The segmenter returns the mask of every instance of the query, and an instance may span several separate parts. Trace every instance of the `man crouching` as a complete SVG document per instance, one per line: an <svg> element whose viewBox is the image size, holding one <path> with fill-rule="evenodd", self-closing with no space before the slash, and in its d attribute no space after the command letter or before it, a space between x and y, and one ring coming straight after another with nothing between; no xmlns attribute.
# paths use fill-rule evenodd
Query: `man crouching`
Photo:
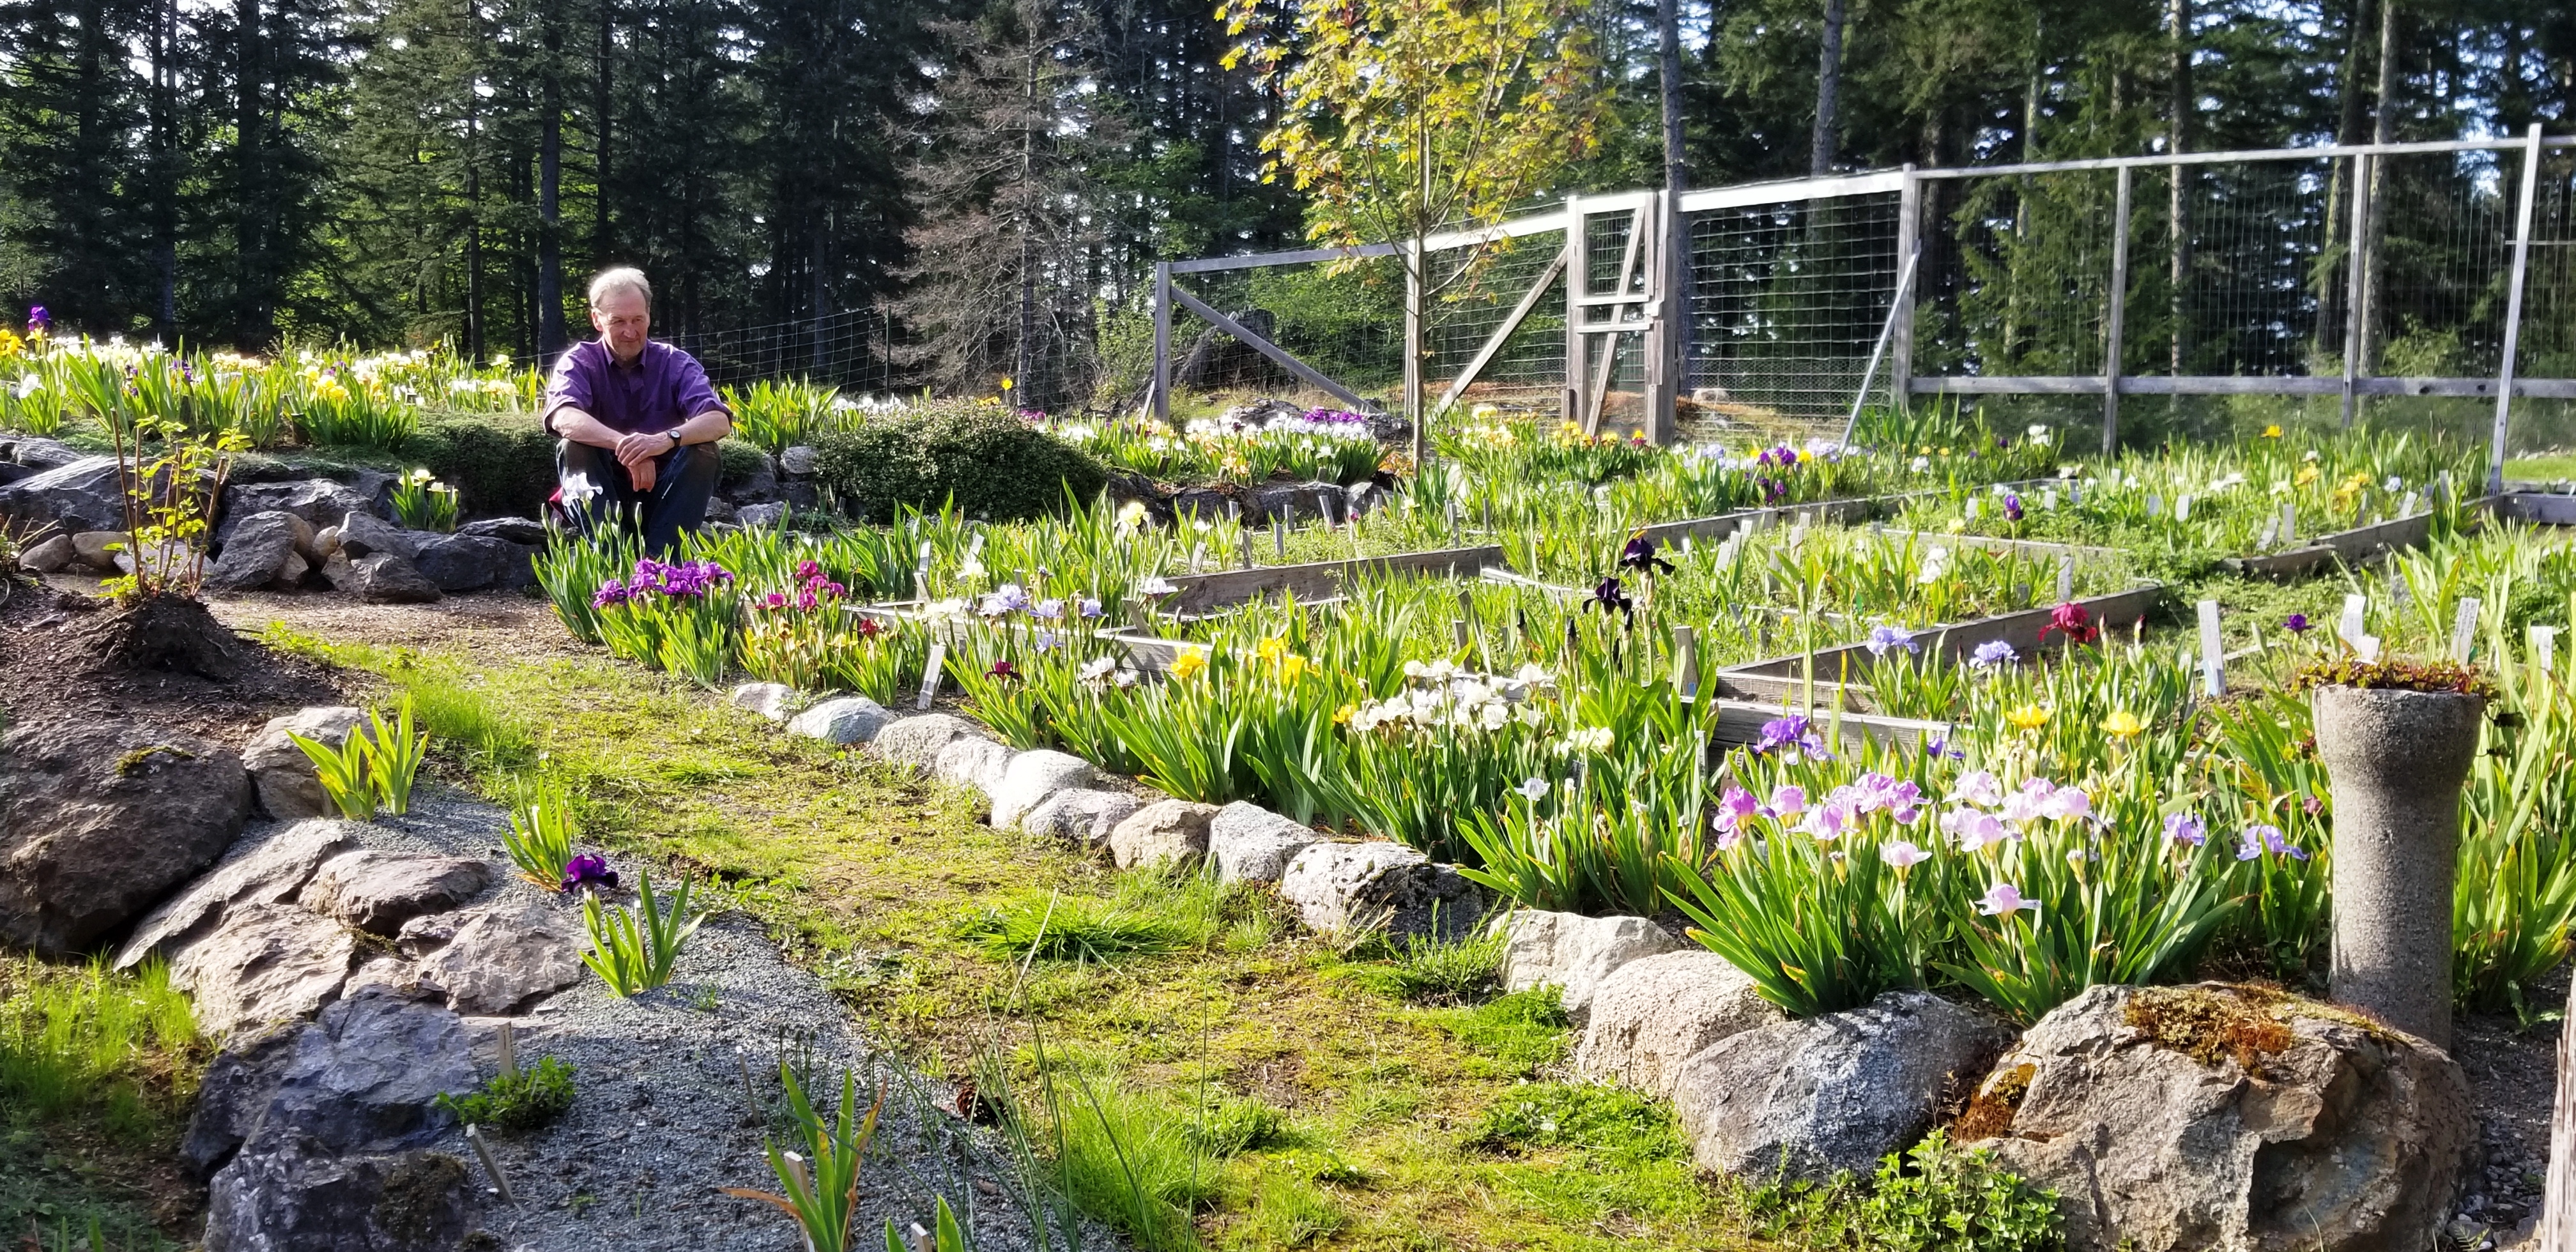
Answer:
<svg viewBox="0 0 2576 1252"><path fill-rule="evenodd" d="M650 340L651 289L640 270L620 267L600 272L588 287L589 316L600 337L571 346L557 361L549 382L542 421L547 431L559 437L557 460L562 502L584 534L626 518L639 517L646 550L657 557L669 554L681 533L699 528L720 477L721 460L714 445L732 431L731 415L694 356L668 344Z"/></svg>

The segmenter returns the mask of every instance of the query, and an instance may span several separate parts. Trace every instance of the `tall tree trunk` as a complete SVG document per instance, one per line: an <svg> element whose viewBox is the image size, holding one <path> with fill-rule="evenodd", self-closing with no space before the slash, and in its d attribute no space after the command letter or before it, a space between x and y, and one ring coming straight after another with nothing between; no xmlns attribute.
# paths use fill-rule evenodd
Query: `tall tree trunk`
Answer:
<svg viewBox="0 0 2576 1252"><path fill-rule="evenodd" d="M1023 5L1023 19L1029 26L1022 34L1026 42L1019 189L1020 280L1017 345L1013 384L1025 395L1032 387L1036 330L1036 305L1034 243L1035 216L1039 198L1033 182L1037 118L1036 94L1038 41L1034 6Z"/></svg>
<svg viewBox="0 0 2576 1252"><path fill-rule="evenodd" d="M2187 346L2192 242L2191 190L2193 182L2190 167L2178 164L2170 168L2168 219L2170 246L2169 297L2169 372L2178 376L2184 373ZM2193 6L2190 0L2170 0L2168 11L2169 67L2169 151L2175 155L2188 151L2191 140L2191 121L2197 105L2192 82Z"/></svg>
<svg viewBox="0 0 2576 1252"><path fill-rule="evenodd" d="M466 229L465 242L467 289L464 312L465 356L478 365L484 360L485 339L483 320L483 262L481 244L479 192L481 159L479 121L479 95L472 89L480 69L480 37L479 8L474 0L468 0L464 7L467 42L476 52L469 68L465 115L465 169Z"/></svg>
<svg viewBox="0 0 2576 1252"><path fill-rule="evenodd" d="M595 129L595 155L592 256L594 266L605 266L610 256L611 155L612 149L615 0L598 0L599 20L595 58L594 107Z"/></svg>
<svg viewBox="0 0 2576 1252"><path fill-rule="evenodd" d="M152 145L152 185L157 273L156 332L163 343L177 348L176 271L177 202L175 89L176 77L176 0L156 0L153 6L152 62L153 90L150 129Z"/></svg>
<svg viewBox="0 0 2576 1252"><path fill-rule="evenodd" d="M261 286L269 270L267 217L270 195L267 187L262 84L265 73L260 0L234 0L237 32L236 91L235 277L232 318L236 346L246 352L262 351L268 347L270 316Z"/></svg>
<svg viewBox="0 0 2576 1252"><path fill-rule="evenodd" d="M539 223L535 285L537 311L537 343L541 367L548 367L567 344L567 329L563 315L560 194L562 120L564 109L561 66L562 39L553 4L541 8L541 44L545 61L541 77L541 118L538 179Z"/></svg>
<svg viewBox="0 0 2576 1252"><path fill-rule="evenodd" d="M2383 306L2385 265L2382 256L2387 187L2386 158L2372 159L2367 194L2367 236L2357 244L2366 248L2361 334L2356 350L2360 353L2360 368L2366 375L2376 370L2379 342L2378 324L2385 319ZM2383 145L2393 141L2398 83L2396 35L2398 0L2381 0L2372 142Z"/></svg>
<svg viewBox="0 0 2576 1252"><path fill-rule="evenodd" d="M1817 99L1811 143L1810 173L1815 176L1830 173L1838 150L1840 81L1846 17L1846 0L1825 0L1823 27L1820 45Z"/></svg>
<svg viewBox="0 0 2576 1252"><path fill-rule="evenodd" d="M2324 362L2330 343L2337 342L2344 322L2343 309L2335 299L2338 288L2336 281L2353 241L2348 236L2352 161L2339 158L2331 163L2326 209L2321 235L2327 245L2314 273L2316 316L2310 353L2312 361ZM2353 0L2353 11L2349 21L2344 54L2338 72L2338 118L2335 142L2343 146L2359 143L2363 135L2362 94L2360 88L2361 59L2370 17L2369 0Z"/></svg>
<svg viewBox="0 0 2576 1252"><path fill-rule="evenodd" d="M1679 31L1679 0L1656 0L1659 38L1659 79L1662 115L1662 135L1666 186L1676 192L1685 189L1688 180L1685 165L1681 43Z"/></svg>

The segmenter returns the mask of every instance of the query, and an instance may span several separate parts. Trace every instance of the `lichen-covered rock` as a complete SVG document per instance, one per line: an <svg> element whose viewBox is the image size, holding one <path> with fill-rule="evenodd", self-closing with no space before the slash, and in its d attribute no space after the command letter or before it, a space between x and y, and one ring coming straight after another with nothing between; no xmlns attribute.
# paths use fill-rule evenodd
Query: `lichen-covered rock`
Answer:
<svg viewBox="0 0 2576 1252"><path fill-rule="evenodd" d="M2191 987L2094 986L2041 1019L1993 1069L1962 1122L1961 1136L1986 1135L2002 1166L2060 1194L2071 1246L2084 1252L2124 1248L2153 1252L2220 1247L2251 1252L2356 1252L2433 1247L2479 1131L2458 1063L2430 1044L2340 1010L2267 990L2207 984Z"/></svg>
<svg viewBox="0 0 2576 1252"><path fill-rule="evenodd" d="M1062 840L1089 849L1103 848L1117 825L1139 809L1136 798L1122 793L1077 788L1057 792L1038 804L1021 820L1020 827L1025 834Z"/></svg>
<svg viewBox="0 0 2576 1252"><path fill-rule="evenodd" d="M1486 909L1483 893L1449 865L1434 863L1420 851L1389 842L1319 843L1304 850L1289 865L1278 886L1281 897L1296 908L1304 925L1321 934L1344 934L1378 929L1391 939L1418 935L1457 938L1481 923Z"/></svg>
<svg viewBox="0 0 2576 1252"><path fill-rule="evenodd" d="M1115 864L1121 868L1195 865L1207 852L1210 822L1218 811L1215 806L1169 798L1143 807L1117 824L1107 842Z"/></svg>
<svg viewBox="0 0 2576 1252"><path fill-rule="evenodd" d="M1039 749L1019 753L1011 758L997 785L992 790L991 824L998 829L1016 828L1041 802L1059 792L1085 787L1095 779L1097 773L1087 761L1063 752Z"/></svg>
<svg viewBox="0 0 2576 1252"><path fill-rule="evenodd" d="M1757 1027L1720 1040L1684 1061L1672 1087L1677 1115L1703 1171L1762 1177L1784 1169L1793 1175L1823 1180L1839 1172L1867 1173L1883 1156L1907 1148L1931 1128L1944 1100L1962 1094L2011 1040L2011 1032L1999 1019L1921 991L1886 992L1862 1008Z"/></svg>
<svg viewBox="0 0 2576 1252"><path fill-rule="evenodd" d="M1506 990L1518 992L1544 985L1558 986L1565 1011L1578 1026L1588 1022L1595 991L1611 973L1638 959L1681 950L1686 945L1649 919L1629 916L1589 917L1578 914L1517 908L1494 922L1506 939L1501 970Z"/></svg>
<svg viewBox="0 0 2576 1252"><path fill-rule="evenodd" d="M250 811L252 787L239 758L228 748L126 719L57 718L29 708L0 735L0 939L53 956L82 951L109 938L218 859L239 833Z"/></svg>
<svg viewBox="0 0 2576 1252"><path fill-rule="evenodd" d="M1216 865L1221 882L1275 883L1283 878L1290 863L1307 848L1323 841L1321 835L1309 826L1260 806L1240 801L1222 807L1208 825L1207 852Z"/></svg>
<svg viewBox="0 0 2576 1252"><path fill-rule="evenodd" d="M260 805L272 818L291 820L324 816L333 812L313 762L292 738L299 735L337 750L366 723L366 714L356 706L345 706L310 706L269 720L244 748L241 760L251 775Z"/></svg>
<svg viewBox="0 0 2576 1252"><path fill-rule="evenodd" d="M940 751L956 740L967 738L985 738L984 732L972 722L954 715L933 713L901 718L883 727L869 743L869 753L888 762L928 770L934 763Z"/></svg>
<svg viewBox="0 0 2576 1252"><path fill-rule="evenodd" d="M335 856L321 866L298 898L305 907L381 937L393 937L409 918L458 908L493 882L492 866L482 860L427 854L360 849Z"/></svg>
<svg viewBox="0 0 2576 1252"><path fill-rule="evenodd" d="M790 733L839 745L869 742L893 721L892 715L875 701L859 696L844 696L823 701L795 715L786 726Z"/></svg>
<svg viewBox="0 0 2576 1252"><path fill-rule="evenodd" d="M461 1013L481 1015L514 1013L535 999L576 984L583 974L579 928L569 911L522 898L503 901L461 916L442 946L420 963L417 979L422 987L446 994L451 1008ZM429 933L425 928L413 941L422 943ZM407 923L405 935L414 935Z"/></svg>
<svg viewBox="0 0 2576 1252"><path fill-rule="evenodd" d="M785 684L770 682L752 682L738 685L728 693L728 703L759 715L773 722L786 721L797 702L796 690Z"/></svg>
<svg viewBox="0 0 2576 1252"><path fill-rule="evenodd" d="M171 964L172 984L192 994L198 1025L211 1038L222 1039L238 1031L309 1016L337 999L358 954L355 934L336 921L294 905L256 904L229 910L209 934L176 947Z"/></svg>
<svg viewBox="0 0 2576 1252"><path fill-rule="evenodd" d="M992 740L981 738L959 738L939 750L930 767L930 776L943 782L974 789L988 799L999 785L1014 754L1010 748Z"/></svg>
<svg viewBox="0 0 2576 1252"><path fill-rule="evenodd" d="M1717 954L1694 946L1627 960L1599 980L1588 1000L1586 1027L1575 1056L1575 1071L1588 1078L1617 1082L1658 1096L1669 1097L1684 1062L1710 1045L1740 1032L1786 1021L1786 1015L1759 995L1754 981Z"/></svg>
<svg viewBox="0 0 2576 1252"><path fill-rule="evenodd" d="M329 819L308 819L267 833L253 846L238 848L223 862L147 915L117 952L114 965L121 970L207 934L235 907L291 904L324 861L355 846L359 824Z"/></svg>

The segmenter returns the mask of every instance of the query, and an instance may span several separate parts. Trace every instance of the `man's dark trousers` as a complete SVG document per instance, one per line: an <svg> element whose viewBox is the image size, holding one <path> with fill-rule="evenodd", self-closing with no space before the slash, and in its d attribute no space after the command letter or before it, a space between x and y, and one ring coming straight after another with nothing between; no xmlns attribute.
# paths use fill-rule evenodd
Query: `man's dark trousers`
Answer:
<svg viewBox="0 0 2576 1252"><path fill-rule="evenodd" d="M711 444L684 445L655 459L655 477L651 489L638 492L626 467L617 460L613 450L567 441L557 443L558 479L566 485L565 504L585 534L640 513L647 554L663 558L675 549L681 532L696 530L702 523L721 474L721 459ZM576 474L584 477L595 491L586 504L576 504L570 487Z"/></svg>

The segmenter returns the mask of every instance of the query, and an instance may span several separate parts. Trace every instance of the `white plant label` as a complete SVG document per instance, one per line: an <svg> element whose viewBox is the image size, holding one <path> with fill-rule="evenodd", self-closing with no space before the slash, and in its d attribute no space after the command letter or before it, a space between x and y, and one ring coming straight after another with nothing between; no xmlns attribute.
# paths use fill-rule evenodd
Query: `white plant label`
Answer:
<svg viewBox="0 0 2576 1252"><path fill-rule="evenodd" d="M2296 507L2294 503L2285 501L2281 506L2280 527L2280 541L2286 545L2295 545L2298 537Z"/></svg>
<svg viewBox="0 0 2576 1252"><path fill-rule="evenodd" d="M947 647L946 642L934 642L927 656L921 688L916 703L916 711L926 711L931 708L942 678Z"/></svg>
<svg viewBox="0 0 2576 1252"><path fill-rule="evenodd" d="M2471 659L2481 604L2477 597L2462 597L2457 608L2451 641L2451 656L2454 662L2465 664Z"/></svg>
<svg viewBox="0 0 2576 1252"><path fill-rule="evenodd" d="M1967 500L1965 508L1965 519L1972 523L1980 519L1982 499L1976 497L1972 497Z"/></svg>
<svg viewBox="0 0 2576 1252"><path fill-rule="evenodd" d="M2337 636L2357 648L2364 636L2366 597L2360 594L2348 594L2344 600L2337 627Z"/></svg>
<svg viewBox="0 0 2576 1252"><path fill-rule="evenodd" d="M2269 550L2275 546L2279 535L2279 520L2274 518L2268 520L2264 529L2258 539L2256 546L2258 550Z"/></svg>
<svg viewBox="0 0 2576 1252"><path fill-rule="evenodd" d="M2058 493L2056 487L2052 486L2043 490L2041 497L2041 505L2044 510L2053 511L2058 507Z"/></svg>
<svg viewBox="0 0 2576 1252"><path fill-rule="evenodd" d="M1275 517L1271 520L1271 531L1274 541L1274 552L1284 562L1285 550L1285 526L1281 520Z"/></svg>
<svg viewBox="0 0 2576 1252"><path fill-rule="evenodd" d="M2532 661L2543 674L2554 671L2554 642L2559 628L2551 626L2534 625L2528 628L2530 652Z"/></svg>
<svg viewBox="0 0 2576 1252"><path fill-rule="evenodd" d="M1188 573L1195 575L1201 573L1206 554L1206 546L1204 542L1194 544L1188 560Z"/></svg>
<svg viewBox="0 0 2576 1252"><path fill-rule="evenodd" d="M1446 504L1446 515L1449 534L1453 547L1461 543L1461 531L1459 513L1456 502L1453 498Z"/></svg>
<svg viewBox="0 0 2576 1252"><path fill-rule="evenodd" d="M2398 515L2401 518L2413 516L2418 510L2421 502L2419 493L2410 490L2402 500Z"/></svg>
<svg viewBox="0 0 2576 1252"><path fill-rule="evenodd" d="M2188 522L2190 518L2194 501L2194 497L2188 493L2178 498L2175 508L2175 521L2180 522Z"/></svg>
<svg viewBox="0 0 2576 1252"><path fill-rule="evenodd" d="M2159 493L2149 492L2145 502L2145 514L2147 518L2154 519L2160 516L2162 511L2162 501Z"/></svg>
<svg viewBox="0 0 2576 1252"><path fill-rule="evenodd" d="M2056 603L2072 602L2074 589L2074 572L2075 562L2074 555L2070 553L2061 553L2057 575Z"/></svg>
<svg viewBox="0 0 2576 1252"><path fill-rule="evenodd" d="M1699 677L1694 643L1695 635L1693 628L1686 626L1676 626L1673 632L1673 645L1675 661L1674 688L1679 697L1684 700L1695 699L1699 683Z"/></svg>
<svg viewBox="0 0 2576 1252"><path fill-rule="evenodd" d="M2224 648L2219 604L2215 599L2204 599L2197 602L2200 651L2205 694L2215 697L2225 694L2224 662Z"/></svg>

